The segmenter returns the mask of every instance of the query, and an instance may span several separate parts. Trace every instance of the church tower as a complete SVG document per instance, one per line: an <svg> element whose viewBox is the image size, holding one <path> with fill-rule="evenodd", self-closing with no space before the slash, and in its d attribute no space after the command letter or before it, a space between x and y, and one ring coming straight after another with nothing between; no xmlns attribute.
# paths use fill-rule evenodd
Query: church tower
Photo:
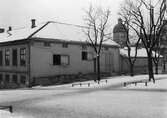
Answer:
<svg viewBox="0 0 167 118"><path fill-rule="evenodd" d="M118 22L115 26L113 30L113 40L119 44L120 44L121 47L125 47L126 45L126 41L127 35L126 30L127 32L126 26L122 23L122 19L120 18L119 17Z"/></svg>

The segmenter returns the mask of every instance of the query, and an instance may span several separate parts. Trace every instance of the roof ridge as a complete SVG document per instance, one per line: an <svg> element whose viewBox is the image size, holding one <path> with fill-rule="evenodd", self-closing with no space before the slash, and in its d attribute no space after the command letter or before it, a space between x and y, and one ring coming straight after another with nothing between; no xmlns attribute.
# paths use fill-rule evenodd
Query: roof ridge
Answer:
<svg viewBox="0 0 167 118"><path fill-rule="evenodd" d="M84 28L88 28L86 26L78 25L69 23L65 23L56 21L49 21L47 22L60 24L75 26L76 27Z"/></svg>
<svg viewBox="0 0 167 118"><path fill-rule="evenodd" d="M34 32L27 37L27 39L33 38L32 37L32 36L39 32L41 30L49 24L50 22L49 21L47 22L42 26Z"/></svg>
<svg viewBox="0 0 167 118"><path fill-rule="evenodd" d="M49 24L51 23L55 23L60 24L73 26L81 28L88 28L86 26L78 25L67 23L60 22L56 21L47 21L46 23L34 32L31 34L29 34L31 35L27 37L27 39L32 38L32 36L39 32L41 30Z"/></svg>

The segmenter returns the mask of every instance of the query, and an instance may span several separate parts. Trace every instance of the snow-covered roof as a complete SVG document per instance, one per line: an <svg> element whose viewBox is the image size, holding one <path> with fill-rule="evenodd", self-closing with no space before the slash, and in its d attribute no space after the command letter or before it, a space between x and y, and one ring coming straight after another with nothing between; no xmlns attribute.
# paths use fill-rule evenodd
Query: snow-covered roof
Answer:
<svg viewBox="0 0 167 118"><path fill-rule="evenodd" d="M6 42L10 41L26 39L31 36L31 38L37 38L35 39L41 38L52 39L66 41L76 41L83 42L87 41L87 37L84 32L85 27L76 25L69 24L57 22L50 22L43 24L34 28L26 28L18 30L13 30L9 32L13 35L10 36L6 33L1 34L0 37L0 42ZM103 44L115 46L120 46L117 43L110 39L104 41Z"/></svg>
<svg viewBox="0 0 167 118"><path fill-rule="evenodd" d="M26 28L21 28L23 29L9 31L10 34L6 33L8 32L2 33L0 35L0 43L3 42L16 41L16 40L27 39L29 35L30 35L38 29L39 27L32 28L28 27Z"/></svg>
<svg viewBox="0 0 167 118"><path fill-rule="evenodd" d="M141 49L137 49L137 57L145 57L143 58L147 57L147 53L145 48L139 48ZM128 57L128 49L126 48L122 49L120 49L120 55L127 57ZM133 46L131 49L131 54L130 52L131 57L135 57L135 49ZM153 53L152 51L154 57L155 53L153 50ZM160 57L163 57L161 54ZM158 57L158 54L157 55Z"/></svg>

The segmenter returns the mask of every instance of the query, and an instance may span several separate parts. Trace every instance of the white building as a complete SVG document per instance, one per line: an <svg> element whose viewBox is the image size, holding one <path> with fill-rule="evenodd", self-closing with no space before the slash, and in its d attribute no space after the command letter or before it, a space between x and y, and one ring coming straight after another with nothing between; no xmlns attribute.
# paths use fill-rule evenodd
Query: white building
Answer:
<svg viewBox="0 0 167 118"><path fill-rule="evenodd" d="M54 22L48 22L39 26L35 26L35 22L33 19L31 28L26 28L18 30L13 30L10 28L11 31L8 31L8 33L4 33L0 35L0 79L1 83L11 83L24 86L38 83L39 82L35 80L38 78L53 76L58 75L68 75L81 73L85 74L94 72L94 51L92 47L88 46L86 42L87 38L83 32L83 27L69 24ZM103 44L101 55L101 71L111 73L119 73L120 68L119 65L119 45L111 40L106 40Z"/></svg>

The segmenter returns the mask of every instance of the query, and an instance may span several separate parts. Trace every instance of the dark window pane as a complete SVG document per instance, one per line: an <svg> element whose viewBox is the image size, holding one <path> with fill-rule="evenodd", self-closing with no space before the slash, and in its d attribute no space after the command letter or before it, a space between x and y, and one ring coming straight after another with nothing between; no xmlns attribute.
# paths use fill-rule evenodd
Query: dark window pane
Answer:
<svg viewBox="0 0 167 118"><path fill-rule="evenodd" d="M0 51L0 66L4 65L3 64L3 53L4 52Z"/></svg>
<svg viewBox="0 0 167 118"><path fill-rule="evenodd" d="M87 52L83 51L82 54L82 60L87 60L88 59Z"/></svg>
<svg viewBox="0 0 167 118"><path fill-rule="evenodd" d="M60 65L61 63L61 56L59 55L53 55L53 65Z"/></svg>
<svg viewBox="0 0 167 118"><path fill-rule="evenodd" d="M3 76L4 75L0 74L0 84L1 82L2 80L3 82Z"/></svg>
<svg viewBox="0 0 167 118"><path fill-rule="evenodd" d="M12 60L13 66L17 66L17 49L13 49L12 58Z"/></svg>

